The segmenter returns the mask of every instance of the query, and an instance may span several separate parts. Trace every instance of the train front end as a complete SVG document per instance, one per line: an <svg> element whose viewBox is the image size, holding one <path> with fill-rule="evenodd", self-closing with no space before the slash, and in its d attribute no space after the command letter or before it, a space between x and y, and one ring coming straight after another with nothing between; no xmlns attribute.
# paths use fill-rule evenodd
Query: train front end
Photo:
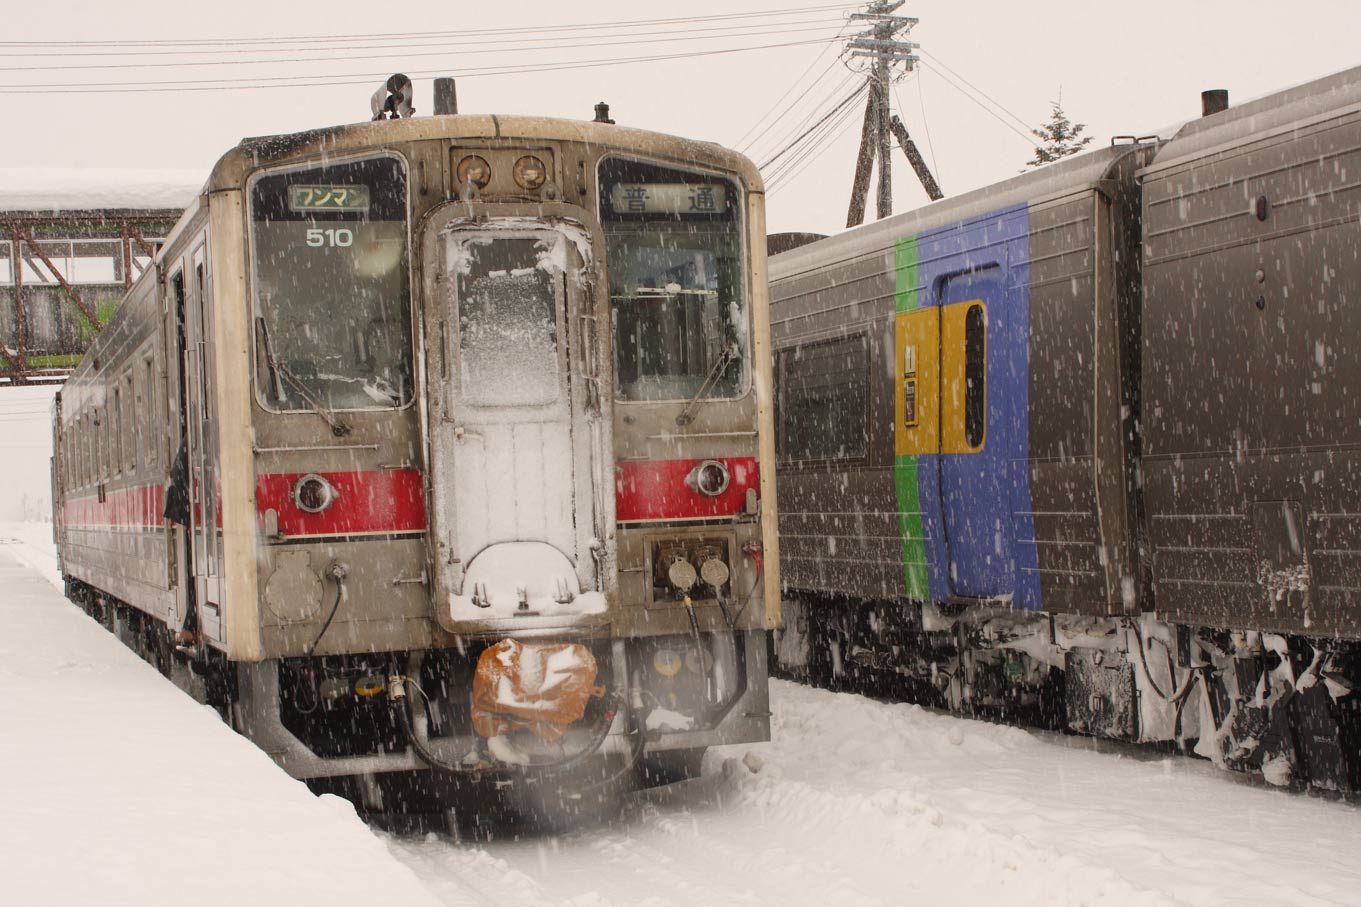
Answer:
<svg viewBox="0 0 1361 907"><path fill-rule="evenodd" d="M298 778L360 778L367 799L389 773L432 768L441 775L647 777L662 781L693 771L706 746L769 739L765 632L778 622L763 201L759 176L747 160L717 147L605 124L499 117L449 116L361 125L309 135L246 142L220 162L209 190L216 228L225 231L234 215L245 228L240 306L220 306L217 321L233 320L241 350L220 346L223 411L250 411L249 457L230 458L231 431L223 430L223 585L229 600L259 603L230 621L239 725ZM235 288L218 278L219 299Z"/></svg>

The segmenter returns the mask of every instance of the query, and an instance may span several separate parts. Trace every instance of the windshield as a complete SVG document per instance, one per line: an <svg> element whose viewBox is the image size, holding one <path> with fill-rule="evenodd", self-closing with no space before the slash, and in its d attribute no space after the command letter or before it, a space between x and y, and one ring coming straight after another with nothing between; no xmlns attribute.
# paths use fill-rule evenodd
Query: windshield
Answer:
<svg viewBox="0 0 1361 907"><path fill-rule="evenodd" d="M616 393L620 400L685 400L701 393L707 399L742 395L747 385L747 330L740 217L740 193L732 182L716 175L675 170L634 161L609 159L601 163L601 217L606 236L615 353Z"/></svg>
<svg viewBox="0 0 1361 907"><path fill-rule="evenodd" d="M256 379L257 397L268 408L287 411L324 411L400 407L412 397L411 326L408 270L406 178L403 162L390 156L265 175L255 181L250 192L254 264Z"/></svg>

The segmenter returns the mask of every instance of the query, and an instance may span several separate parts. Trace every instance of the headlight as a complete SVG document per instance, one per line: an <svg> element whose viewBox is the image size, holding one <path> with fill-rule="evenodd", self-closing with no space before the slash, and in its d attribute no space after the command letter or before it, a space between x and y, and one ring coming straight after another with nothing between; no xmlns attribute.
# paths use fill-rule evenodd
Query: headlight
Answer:
<svg viewBox="0 0 1361 907"><path fill-rule="evenodd" d="M339 493L331 483L321 476L314 474L308 474L297 481L289 495L299 508L309 513L318 513L326 509L339 497Z"/></svg>
<svg viewBox="0 0 1361 907"><path fill-rule="evenodd" d="M669 678L676 676L685 664L682 656L674 650L666 649L658 649L653 656L653 668L659 675Z"/></svg>
<svg viewBox="0 0 1361 907"><path fill-rule="evenodd" d="M532 155L526 155L517 160L513 168L513 175L516 182L521 188L528 190L538 189L547 180L547 168L542 160Z"/></svg>
<svg viewBox="0 0 1361 907"><path fill-rule="evenodd" d="M469 155L461 159L456 169L456 174L459 186L464 186L470 182L478 188L485 188L490 181L492 172L489 164L483 157L476 155Z"/></svg>
<svg viewBox="0 0 1361 907"><path fill-rule="evenodd" d="M686 484L694 490L707 496L714 497L721 495L729 487L730 477L728 469L720 462L713 460L705 460L692 469L686 480Z"/></svg>

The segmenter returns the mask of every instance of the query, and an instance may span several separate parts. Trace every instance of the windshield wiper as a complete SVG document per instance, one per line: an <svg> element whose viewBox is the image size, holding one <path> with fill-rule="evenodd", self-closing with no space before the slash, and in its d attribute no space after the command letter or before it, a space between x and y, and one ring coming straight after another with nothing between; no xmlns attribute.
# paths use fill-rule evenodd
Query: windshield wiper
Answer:
<svg viewBox="0 0 1361 907"><path fill-rule="evenodd" d="M282 404L286 400L281 378L287 379L295 388L299 394L328 425L335 436L340 437L350 434L351 427L341 420L334 412L311 393L303 381L276 359L273 353L267 324L263 316L257 316L257 325L261 334L263 349L277 401Z"/></svg>
<svg viewBox="0 0 1361 907"><path fill-rule="evenodd" d="M718 382L731 364L741 358L737 342L730 341L725 346L711 368L705 380L693 398L689 401L674 421L677 426L685 426L693 422L695 416L702 407L704 397Z"/></svg>

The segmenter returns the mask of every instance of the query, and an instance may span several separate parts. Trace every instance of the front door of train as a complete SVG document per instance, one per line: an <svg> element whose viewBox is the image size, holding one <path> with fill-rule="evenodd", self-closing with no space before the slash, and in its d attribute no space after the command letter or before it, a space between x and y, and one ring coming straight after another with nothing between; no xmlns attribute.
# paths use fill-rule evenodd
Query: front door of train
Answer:
<svg viewBox="0 0 1361 907"><path fill-rule="evenodd" d="M588 280L591 244L584 229L563 223L536 223L524 218L430 223L423 245L433 281L427 279L427 327L437 339L427 364L432 501L431 530L436 547L436 612L451 630L479 624L518 626L553 625L605 613L607 572L600 568L607 532L605 493L612 490L613 466L602 419L594 311Z"/></svg>

